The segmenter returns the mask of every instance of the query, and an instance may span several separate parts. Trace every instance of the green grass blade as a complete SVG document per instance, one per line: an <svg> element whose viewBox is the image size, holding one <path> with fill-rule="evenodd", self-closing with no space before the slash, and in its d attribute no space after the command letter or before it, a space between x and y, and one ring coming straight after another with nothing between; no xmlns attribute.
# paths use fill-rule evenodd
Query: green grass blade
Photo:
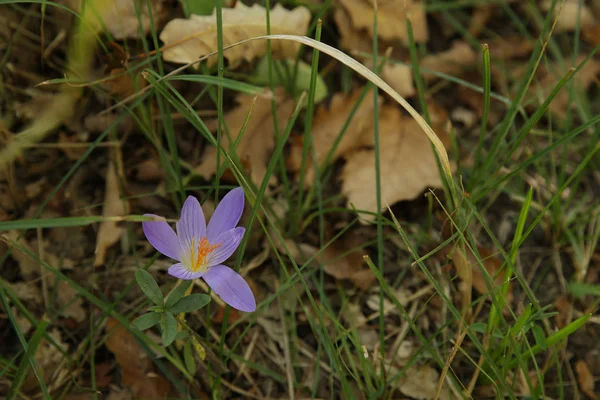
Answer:
<svg viewBox="0 0 600 400"><path fill-rule="evenodd" d="M483 43L482 48L483 72L483 101L484 99L483 111L481 121L480 134L474 158L474 165L479 167L481 154L487 132L487 128L490 108L491 90L491 66L489 45Z"/></svg>
<svg viewBox="0 0 600 400"><path fill-rule="evenodd" d="M592 315L588 314L583 316L572 322L557 332L546 338L544 346L549 347L553 346L564 341L572 334L583 326L588 320ZM538 343L530 349L522 354L525 360L534 356L544 350ZM514 360L510 365L513 368L515 364Z"/></svg>
<svg viewBox="0 0 600 400"><path fill-rule="evenodd" d="M43 379L35 367L34 356L43 339L49 324L48 320L42 319L38 325L30 341L27 345L25 353L22 359L14 379L13 380L7 396L10 399L17 397L20 389L26 378L30 367L34 368L35 374L40 385L44 385ZM46 388L44 391L46 399L50 399Z"/></svg>
<svg viewBox="0 0 600 400"><path fill-rule="evenodd" d="M212 85L235 91L252 95L267 95L265 88L223 77L217 77L206 75L189 74L185 75L177 75L166 78L167 81L185 81L199 83L203 83L208 85Z"/></svg>

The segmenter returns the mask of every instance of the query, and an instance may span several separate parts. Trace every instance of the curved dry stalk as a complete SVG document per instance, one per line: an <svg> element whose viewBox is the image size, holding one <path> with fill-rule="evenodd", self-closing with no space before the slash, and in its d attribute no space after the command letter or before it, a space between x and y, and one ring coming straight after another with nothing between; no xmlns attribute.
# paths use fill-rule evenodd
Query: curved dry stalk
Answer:
<svg viewBox="0 0 600 400"><path fill-rule="evenodd" d="M310 47L314 48L328 55L349 67L382 90L390 96L404 108L416 121L431 141L440 160L444 171L447 176L450 183L452 183L452 171L447 152L444 146L428 123L421 116L406 100L376 74L358 61L341 51L331 46L308 37L304 36L280 34L270 35L259 36L243 40L228 46L224 47L224 51L251 41L258 40L288 40L298 42ZM182 72L191 66L201 62L219 53L217 52L212 52L201 57L195 61L178 68L156 81L158 83ZM102 112L101 114L106 113L134 99L152 87L152 85L148 85L136 93L126 98ZM193 35L185 39L188 40L193 39Z"/></svg>
<svg viewBox="0 0 600 400"><path fill-rule="evenodd" d="M288 40L298 42L323 52L347 66L368 80L389 95L411 115L419 125L432 143L441 163L449 182L453 182L452 177L452 172L447 152L444 146L428 123L421 116L406 100L371 70L340 50L326 44L305 36L279 34L259 36L240 41L224 48L224 51L248 42L256 40ZM200 58L196 61L185 65L175 70L158 80L157 83L171 76L178 74L189 67L219 53L213 52ZM15 150L20 151L24 145L18 146L16 139L12 150L10 146L0 153L0 166L7 158L12 156L11 161L17 154ZM103 112L107 112L139 96L153 86L149 85L118 103ZM27 135L32 139L37 139L44 136L50 129L47 124L44 129L39 129L40 124L36 124L35 129ZM48 112L44 114L51 118L52 114ZM56 126L56 119L54 119L52 129Z"/></svg>

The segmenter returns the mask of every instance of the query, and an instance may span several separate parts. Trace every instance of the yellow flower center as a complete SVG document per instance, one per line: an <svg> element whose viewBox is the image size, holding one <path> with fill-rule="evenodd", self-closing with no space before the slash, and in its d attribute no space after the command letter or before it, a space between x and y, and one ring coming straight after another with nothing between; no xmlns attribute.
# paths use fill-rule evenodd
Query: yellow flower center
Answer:
<svg viewBox="0 0 600 400"><path fill-rule="evenodd" d="M198 241L197 256L194 263L194 251L191 252L192 261L191 263L193 272L196 272L202 269L202 273L205 268L207 264L207 258L214 250L222 245L221 243L217 244L212 244L205 238L201 239L203 240Z"/></svg>

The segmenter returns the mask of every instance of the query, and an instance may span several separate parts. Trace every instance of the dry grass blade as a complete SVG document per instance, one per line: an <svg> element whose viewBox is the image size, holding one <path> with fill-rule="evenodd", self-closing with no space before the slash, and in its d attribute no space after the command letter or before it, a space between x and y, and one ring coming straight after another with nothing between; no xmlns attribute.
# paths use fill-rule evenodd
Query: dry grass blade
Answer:
<svg viewBox="0 0 600 400"><path fill-rule="evenodd" d="M443 185L429 141L419 131L419 126L416 121L403 116L400 110L395 107L387 105L381 108L380 117L380 135L381 147L379 155L381 168L381 181L387 183L381 187L381 206L415 198L425 189L429 187L442 187ZM376 155L374 149L363 149L344 155L347 161L341 173L342 191L348 198L348 207L353 206L360 210L377 211L377 199L373 190L365 190L375 179L375 163ZM439 131L444 134L443 130Z"/></svg>
<svg viewBox="0 0 600 400"><path fill-rule="evenodd" d="M444 145L432 129L418 112L401 96L389 85L373 72L357 61L343 52L328 45L307 37L288 35L271 35L256 39L261 39L288 40L297 41L306 45L314 48L334 58L349 67L389 95L397 102L413 117L435 147L436 152L442 163L443 168L448 178L452 178L452 171L447 152Z"/></svg>
<svg viewBox="0 0 600 400"><path fill-rule="evenodd" d="M448 155L444 145L429 125L419 113L399 94L395 90L372 71L356 60L343 52L333 47L310 38L303 36L281 34L279 35L268 35L255 37L240 41L224 48L225 51L252 41L259 40L285 40L298 42L310 47L314 48L332 57L350 68L375 85L389 95L405 109L414 119L427 136L433 145L442 165L444 172L449 179L450 185L453 185L452 174L452 170ZM178 74L184 71L189 67L206 59L218 53L212 52L173 71L158 80L156 84L170 77ZM149 85L135 94L130 96L104 111L106 113L132 100L146 91L153 87L153 85Z"/></svg>

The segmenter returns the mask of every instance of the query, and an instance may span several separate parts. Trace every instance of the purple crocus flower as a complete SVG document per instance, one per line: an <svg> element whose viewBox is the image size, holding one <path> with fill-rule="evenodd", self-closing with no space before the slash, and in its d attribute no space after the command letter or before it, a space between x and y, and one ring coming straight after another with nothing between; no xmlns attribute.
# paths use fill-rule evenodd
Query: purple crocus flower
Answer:
<svg viewBox="0 0 600 400"><path fill-rule="evenodd" d="M245 227L236 227L241 217L244 206L244 194L242 188L236 188L228 193L218 205L207 226L201 206L195 197L189 196L182 207L180 219L176 224L177 233L163 220L143 222L143 229L146 237L153 247L161 253L179 262L171 266L168 270L169 275L185 280L203 278L213 291L219 295L226 303L239 310L252 313L256 308L255 298L247 282L235 271L221 263L228 259L238 247L245 232ZM160 218L152 214L144 215Z"/></svg>

